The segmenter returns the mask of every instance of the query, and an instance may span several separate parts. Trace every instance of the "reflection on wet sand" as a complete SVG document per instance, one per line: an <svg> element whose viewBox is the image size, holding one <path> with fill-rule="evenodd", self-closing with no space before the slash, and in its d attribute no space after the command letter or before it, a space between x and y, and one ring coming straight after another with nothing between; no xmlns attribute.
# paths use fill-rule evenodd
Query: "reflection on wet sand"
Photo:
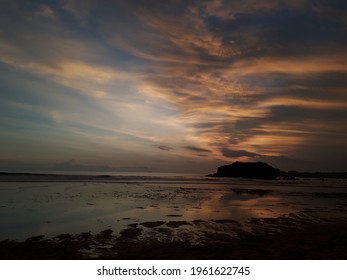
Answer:
<svg viewBox="0 0 347 280"><path fill-rule="evenodd" d="M130 224L116 236L112 230L107 229L95 234L88 232L73 235L67 234L62 234L50 239L46 239L42 236L31 237L24 242L4 241L0 242L0 255L7 259L346 259L347 253L347 242L345 236L347 226L345 222L331 221L327 223L317 223L304 220L282 217L284 218L270 218L260 219L254 218L250 220L251 232L241 229L238 222L230 220L214 220L210 221L196 220L191 222L181 221L175 221L152 223Z"/></svg>
<svg viewBox="0 0 347 280"><path fill-rule="evenodd" d="M114 182L0 182L0 212L1 244L2 256L24 248L29 252L36 246L41 246L43 251L62 246L69 246L75 251L70 253L73 258L117 258L136 257L139 248L156 247L158 255L165 248L172 250L171 245L182 249L175 257L184 258L184 247L193 246L197 251L200 246L223 246L219 244L238 246L246 240L256 243L267 239L269 234L281 241L285 234L297 235L298 241L300 234L317 234L311 229L329 224L344 229L347 216L347 190L344 186L324 187L306 185L287 185L280 182L268 184L253 181L246 184L217 183L213 184L187 184L171 182L166 184L150 183L139 183L129 184ZM121 248L126 245L130 248L133 255L126 255ZM65 258L64 254L59 257L53 253L52 258ZM328 228L321 228L329 234ZM253 244L254 249L261 245ZM148 258L145 255L137 258ZM256 256L250 252L248 256Z"/></svg>

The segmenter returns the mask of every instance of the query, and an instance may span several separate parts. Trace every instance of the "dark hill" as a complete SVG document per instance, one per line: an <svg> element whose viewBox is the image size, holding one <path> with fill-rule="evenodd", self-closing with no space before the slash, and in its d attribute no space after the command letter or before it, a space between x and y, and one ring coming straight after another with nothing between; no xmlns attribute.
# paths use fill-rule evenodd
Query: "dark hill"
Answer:
<svg viewBox="0 0 347 280"><path fill-rule="evenodd" d="M214 177L238 177L256 179L276 179L276 177L280 175L280 170L273 167L265 163L261 162L255 162L257 163L249 162L245 163L239 162L235 162L231 164L218 167L217 173L208 175Z"/></svg>

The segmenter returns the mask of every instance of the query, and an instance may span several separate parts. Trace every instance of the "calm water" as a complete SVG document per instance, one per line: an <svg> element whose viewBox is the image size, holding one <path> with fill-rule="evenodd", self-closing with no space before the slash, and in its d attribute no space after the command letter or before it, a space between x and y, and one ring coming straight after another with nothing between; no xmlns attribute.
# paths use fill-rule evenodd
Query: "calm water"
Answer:
<svg viewBox="0 0 347 280"><path fill-rule="evenodd" d="M150 221L183 221L232 219L244 224L251 218L263 218L285 216L295 217L300 215L313 220L347 219L347 180L306 180L288 181L278 180L274 181L202 178L177 175L173 177L164 176L160 177L152 176L120 177L116 180L104 180L90 181L86 180L72 181L0 182L0 240L7 239L23 240L31 236L42 235L53 237L62 233L79 233L89 231L96 233L108 228L114 230L115 234L131 223L138 223Z"/></svg>

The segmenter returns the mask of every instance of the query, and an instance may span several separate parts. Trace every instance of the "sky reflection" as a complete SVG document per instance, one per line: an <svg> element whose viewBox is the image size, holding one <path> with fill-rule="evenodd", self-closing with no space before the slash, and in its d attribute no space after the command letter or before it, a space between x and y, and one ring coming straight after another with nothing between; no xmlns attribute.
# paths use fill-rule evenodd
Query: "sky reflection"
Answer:
<svg viewBox="0 0 347 280"><path fill-rule="evenodd" d="M284 185L273 186L257 185L231 186L225 183L213 184L168 184L138 183L126 184L122 183L62 182L0 182L0 217L1 239L24 239L28 237L42 234L48 237L52 237L62 233L77 233L89 231L96 233L108 228L114 230L116 234L128 224L158 221L185 221L190 222L198 220L210 221L215 220L231 220L244 223L251 218L274 218L282 216L305 215L314 219L321 217L339 217L346 218L345 213L342 208L346 206L346 197L345 188L325 188L323 193L320 189L309 187L288 188Z"/></svg>

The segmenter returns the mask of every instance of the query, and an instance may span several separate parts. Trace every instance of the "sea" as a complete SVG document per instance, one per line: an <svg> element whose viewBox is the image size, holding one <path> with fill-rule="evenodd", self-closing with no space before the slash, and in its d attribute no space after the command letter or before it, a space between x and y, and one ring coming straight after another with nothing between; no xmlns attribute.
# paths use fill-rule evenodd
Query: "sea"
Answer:
<svg viewBox="0 0 347 280"><path fill-rule="evenodd" d="M347 179L299 178L288 180L281 178L274 180L263 180L236 178L215 178L197 174L139 173L72 172L68 173L50 172L50 174L0 174L0 241L5 240L24 241L30 237L43 235L49 239L64 233L77 234L88 232L95 234L106 229L112 230L115 236L130 225L151 222L160 222L178 221L189 223L200 221L236 221L246 230L251 230L249 226L253 219L267 219L283 217L316 222L323 222L337 220L347 220Z"/></svg>

